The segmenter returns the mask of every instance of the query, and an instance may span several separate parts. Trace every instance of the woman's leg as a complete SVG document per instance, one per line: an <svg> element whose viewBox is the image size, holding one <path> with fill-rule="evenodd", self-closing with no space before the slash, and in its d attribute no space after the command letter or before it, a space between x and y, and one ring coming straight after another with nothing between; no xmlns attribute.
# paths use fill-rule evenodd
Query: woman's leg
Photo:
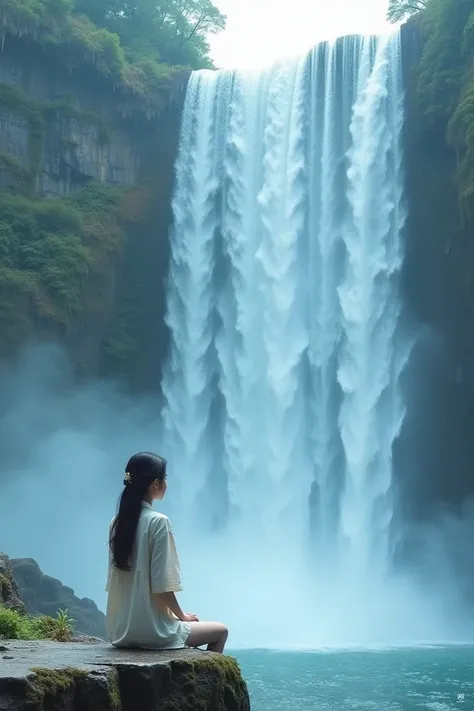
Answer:
<svg viewBox="0 0 474 711"><path fill-rule="evenodd" d="M187 623L191 626L191 631L186 641L186 645L190 647L199 647L206 644L207 650L219 653L223 652L228 635L228 630L222 623L200 621Z"/></svg>

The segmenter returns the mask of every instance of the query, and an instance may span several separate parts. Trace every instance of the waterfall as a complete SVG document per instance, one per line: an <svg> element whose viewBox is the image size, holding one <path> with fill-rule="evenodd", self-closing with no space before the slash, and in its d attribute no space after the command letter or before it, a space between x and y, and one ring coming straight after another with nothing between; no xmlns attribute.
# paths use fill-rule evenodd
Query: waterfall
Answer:
<svg viewBox="0 0 474 711"><path fill-rule="evenodd" d="M317 46L306 58L280 63L260 73L201 71L192 74L187 90L176 169L166 321L171 336L170 355L163 374L163 445L170 462L175 516L200 535L241 537L250 546L283 546L310 558L321 571L337 565L361 575L383 570L390 558L390 530L393 513L393 447L405 414L398 381L408 356L401 326L397 276L402 262L403 194L401 139L403 112L399 35L386 38L350 37Z"/></svg>

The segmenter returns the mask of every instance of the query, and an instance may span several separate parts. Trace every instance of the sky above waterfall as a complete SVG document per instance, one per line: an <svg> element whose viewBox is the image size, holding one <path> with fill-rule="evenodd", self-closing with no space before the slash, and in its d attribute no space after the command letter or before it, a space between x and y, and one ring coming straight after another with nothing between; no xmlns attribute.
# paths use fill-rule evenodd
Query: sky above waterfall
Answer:
<svg viewBox="0 0 474 711"><path fill-rule="evenodd" d="M228 16L227 30L211 39L212 56L218 68L256 69L269 65L279 58L297 55L308 50L317 42L346 34L379 34L387 31L388 27L385 18L388 0L214 0L215 4Z"/></svg>

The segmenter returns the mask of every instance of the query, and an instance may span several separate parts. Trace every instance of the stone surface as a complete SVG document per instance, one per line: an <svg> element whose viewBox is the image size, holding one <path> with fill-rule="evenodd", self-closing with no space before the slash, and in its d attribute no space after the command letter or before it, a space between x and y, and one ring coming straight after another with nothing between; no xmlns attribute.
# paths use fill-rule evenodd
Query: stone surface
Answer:
<svg viewBox="0 0 474 711"><path fill-rule="evenodd" d="M41 145L40 163L35 187L39 193L54 196L66 195L82 188L88 180L93 179L120 186L134 186L143 176L143 166L150 152L150 143L159 140L160 115L154 114L148 115L131 96L126 96L110 82L100 78L91 66L79 64L74 70L59 63L40 45L26 37L7 36L0 51L0 85L17 87L36 105L57 105L64 101L73 102L80 115L74 116L52 111L45 122ZM0 100L0 152L27 170L30 166L30 126L22 111L2 105ZM182 104L189 73L184 71L171 88L166 102ZM7 187L11 179L8 168L0 162L0 187Z"/></svg>
<svg viewBox="0 0 474 711"><path fill-rule="evenodd" d="M57 611L67 609L69 617L73 618L75 622L74 626L77 633L103 638L105 637L105 621L104 616L93 601L87 598L78 598L70 587L65 586L58 580L43 573L37 563L32 559L12 559L11 564L16 582L18 586L21 598L30 614L40 614L56 617Z"/></svg>
<svg viewBox="0 0 474 711"><path fill-rule="evenodd" d="M248 711L250 706L247 688L236 662L229 657L195 650L178 650L162 652L149 652L134 650L116 650L105 644L100 645L6 641L0 648L0 711L145 711Z"/></svg>
<svg viewBox="0 0 474 711"><path fill-rule="evenodd" d="M127 186L136 184L139 179L141 143L133 128L121 119L117 98L89 76L85 77L68 73L64 67L51 64L46 56L37 56L24 50L36 50L9 36L0 55L0 85L18 86L34 103L55 102L73 99L77 108L85 112L81 117L53 115L45 124L41 150L41 158L36 188L41 192L53 196L66 195L82 187L89 178L113 184ZM23 168L28 169L30 164L30 127L28 121L22 113L7 107L2 107L0 102L0 152L16 160ZM7 187L9 180L8 171L0 166L0 186ZM107 128L107 140L101 140L101 129L93 117L99 117Z"/></svg>
<svg viewBox="0 0 474 711"><path fill-rule="evenodd" d="M7 555L0 553L0 603L6 607L17 611L23 613L25 612L25 606L21 599L19 588L13 574L13 570L11 562Z"/></svg>

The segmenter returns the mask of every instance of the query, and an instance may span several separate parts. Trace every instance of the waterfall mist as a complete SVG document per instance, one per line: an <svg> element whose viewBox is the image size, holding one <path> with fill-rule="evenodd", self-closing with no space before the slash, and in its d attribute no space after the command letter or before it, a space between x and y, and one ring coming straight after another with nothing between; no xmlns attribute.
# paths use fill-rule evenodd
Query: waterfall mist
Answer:
<svg viewBox="0 0 474 711"><path fill-rule="evenodd" d="M216 533L209 529L209 510L194 507L192 528L182 513L179 474L170 470L168 494L161 509L172 517L180 553L185 590L181 597L183 606L203 617L221 618L230 625L232 647L253 646L283 648L384 644L473 640L472 613L465 602L472 582L472 547L470 543L474 522L473 505L467 502L462 515L456 517L445 512L424 525L409 524L405 533L420 552L409 574L403 570L380 585L368 578L358 585L356 580L336 575L330 566L319 570L309 556L294 548L290 536L287 544L264 539L251 528ZM111 384L93 383L77 388L66 356L53 347L44 346L26 350L13 368L0 370L0 446L2 454L2 473L0 479L0 548L13 557L34 557L46 573L73 587L78 595L93 598L101 608L105 608L106 548L108 526L118 500L125 464L131 453L149 448L164 452L155 400L128 398Z"/></svg>
<svg viewBox="0 0 474 711"><path fill-rule="evenodd" d="M169 491L162 510L172 517L185 581L182 605L204 618L220 618L231 627L231 646L303 647L467 641L474 632L467 622L464 575L470 553L456 561L450 554L474 524L471 507L459 518L443 514L426 526L404 523L398 505L393 449L404 423L403 376L414 342L405 325L397 278L403 261L404 206L401 137L403 114L399 37L381 39L351 37L318 46L302 60L285 62L261 73L198 72L192 75L187 91L176 171L166 320L172 343L162 382L163 401L130 399L109 382L74 386L67 360L57 350L45 347L26 351L15 367L0 374L0 441L4 471L0 480L0 545L9 555L35 557L45 571L104 605L107 530L119 494L125 463L134 451L154 449L169 459ZM411 568L391 564L401 538L421 552Z"/></svg>

